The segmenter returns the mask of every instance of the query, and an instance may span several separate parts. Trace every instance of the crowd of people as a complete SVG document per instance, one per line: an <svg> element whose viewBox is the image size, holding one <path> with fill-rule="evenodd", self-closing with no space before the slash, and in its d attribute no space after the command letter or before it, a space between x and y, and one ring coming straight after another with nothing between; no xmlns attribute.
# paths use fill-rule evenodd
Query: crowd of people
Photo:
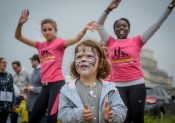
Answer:
<svg viewBox="0 0 175 123"><path fill-rule="evenodd" d="M144 78L140 62L140 57L141 49L160 27L172 11L175 5L175 0L172 0L158 20L154 23L142 33L133 37L128 37L131 25L128 19L124 18L121 18L115 21L113 27L116 37L112 37L104 28L104 23L109 13L118 7L121 1L122 0L112 0L98 20L89 23L75 36L66 40L57 36L57 23L53 19L47 18L41 21L41 31L46 41L44 42L35 40L28 38L22 34L23 25L27 22L29 15L29 10L25 9L22 12L17 25L15 33L15 38L21 42L38 50L38 54L35 54L30 58L33 71L30 76L22 67L20 61L13 61L11 65L15 73L16 74L12 75L6 71L7 60L3 57L0 57L0 123L6 123L8 117L10 117L11 123L17 123L20 116L20 123L58 123L56 122L66 123L144 123L144 109L146 92ZM65 48L75 44L78 43L74 50L74 57L70 67L70 75L72 76L73 80L65 84L65 79L63 75L62 65ZM96 30L99 34L101 38L101 41L97 41L88 39L81 40L87 31L88 30Z"/></svg>
<svg viewBox="0 0 175 123"><path fill-rule="evenodd" d="M0 60L0 68L1 78L0 76L1 84L1 88L0 90L1 94L1 98L3 101L1 99L0 105L0 113L2 113L0 116L1 120L0 122L5 123L9 115L10 122L13 123L18 123L19 115L20 117L20 122L23 123L28 123L31 110L34 104L34 103L40 92L42 84L41 85L40 64L40 60L38 55L34 54L30 59L31 61L31 65L33 69L33 71L31 75L22 68L20 61L13 61L12 63L12 67L14 71L15 74L13 76L10 74L6 72L6 66L7 62L6 62L5 58L1 57Z"/></svg>

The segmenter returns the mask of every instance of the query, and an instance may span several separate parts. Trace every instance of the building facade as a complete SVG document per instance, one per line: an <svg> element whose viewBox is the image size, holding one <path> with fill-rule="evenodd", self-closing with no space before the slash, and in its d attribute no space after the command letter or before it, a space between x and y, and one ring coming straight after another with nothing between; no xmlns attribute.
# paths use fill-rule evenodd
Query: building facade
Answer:
<svg viewBox="0 0 175 123"><path fill-rule="evenodd" d="M154 58L154 54L153 51L152 51L148 49L142 49L141 59L141 63L144 74L145 82L147 85L154 84L160 85L164 87L172 87L173 83L173 77L169 76L165 71L158 68L157 62Z"/></svg>

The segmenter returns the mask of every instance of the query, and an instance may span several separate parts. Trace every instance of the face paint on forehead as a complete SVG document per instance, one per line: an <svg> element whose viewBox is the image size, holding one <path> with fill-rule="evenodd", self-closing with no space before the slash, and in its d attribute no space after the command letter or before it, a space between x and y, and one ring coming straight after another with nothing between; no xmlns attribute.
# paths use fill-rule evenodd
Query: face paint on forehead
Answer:
<svg viewBox="0 0 175 123"><path fill-rule="evenodd" d="M86 51L85 47L82 48L83 53L87 52Z"/></svg>
<svg viewBox="0 0 175 123"><path fill-rule="evenodd" d="M78 47L78 49L77 53L81 53L79 52L85 53L87 49L86 46L82 45Z"/></svg>
<svg viewBox="0 0 175 123"><path fill-rule="evenodd" d="M95 58L97 54L95 48L90 47L86 46L82 45L84 46L80 46L79 45L78 50L76 54L77 55L82 54L86 55L84 54L88 55L93 54Z"/></svg>

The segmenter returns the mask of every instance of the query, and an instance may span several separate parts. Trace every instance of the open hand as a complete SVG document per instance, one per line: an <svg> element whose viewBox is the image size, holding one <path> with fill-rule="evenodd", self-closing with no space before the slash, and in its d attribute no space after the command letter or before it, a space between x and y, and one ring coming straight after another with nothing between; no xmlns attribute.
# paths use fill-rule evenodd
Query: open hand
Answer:
<svg viewBox="0 0 175 123"><path fill-rule="evenodd" d="M108 7L108 9L112 11L114 9L118 7L118 6L121 1L122 0L112 0Z"/></svg>
<svg viewBox="0 0 175 123"><path fill-rule="evenodd" d="M85 105L83 111L83 116L85 121L91 121L93 118L92 112L90 110L88 106L89 105Z"/></svg>
<svg viewBox="0 0 175 123"><path fill-rule="evenodd" d="M98 25L97 24L95 21L91 21L93 22L88 23L86 27L87 29L93 31L91 30L95 30L100 26Z"/></svg>
<svg viewBox="0 0 175 123"><path fill-rule="evenodd" d="M28 92L29 91L33 91L33 86L29 85L27 87Z"/></svg>
<svg viewBox="0 0 175 123"><path fill-rule="evenodd" d="M107 121L109 123L113 122L112 121L113 114L112 109L109 105L108 107L108 102L105 102L104 111L103 110L104 114L103 113L105 121Z"/></svg>
<svg viewBox="0 0 175 123"><path fill-rule="evenodd" d="M29 10L28 9L24 9L26 10L23 10L19 19L19 24L21 25L25 23L28 19L29 14Z"/></svg>

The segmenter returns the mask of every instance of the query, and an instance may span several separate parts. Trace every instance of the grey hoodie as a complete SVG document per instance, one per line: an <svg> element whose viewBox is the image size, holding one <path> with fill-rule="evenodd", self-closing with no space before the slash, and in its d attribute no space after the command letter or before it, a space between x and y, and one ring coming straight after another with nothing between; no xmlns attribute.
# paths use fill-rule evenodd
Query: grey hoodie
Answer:
<svg viewBox="0 0 175 123"><path fill-rule="evenodd" d="M84 107L79 96L75 87L75 82L77 81L73 81L68 84L64 86L63 87L61 90L59 104L58 117L61 121L63 123L85 123L83 116L83 111ZM106 100L111 107L112 107L113 113L114 114L112 123L120 123L124 122L126 116L127 110L127 109L122 100L117 89L113 83L106 82L102 80L102 88L100 100L99 120L99 123L105 123L103 116L103 112L104 102L106 102Z"/></svg>

